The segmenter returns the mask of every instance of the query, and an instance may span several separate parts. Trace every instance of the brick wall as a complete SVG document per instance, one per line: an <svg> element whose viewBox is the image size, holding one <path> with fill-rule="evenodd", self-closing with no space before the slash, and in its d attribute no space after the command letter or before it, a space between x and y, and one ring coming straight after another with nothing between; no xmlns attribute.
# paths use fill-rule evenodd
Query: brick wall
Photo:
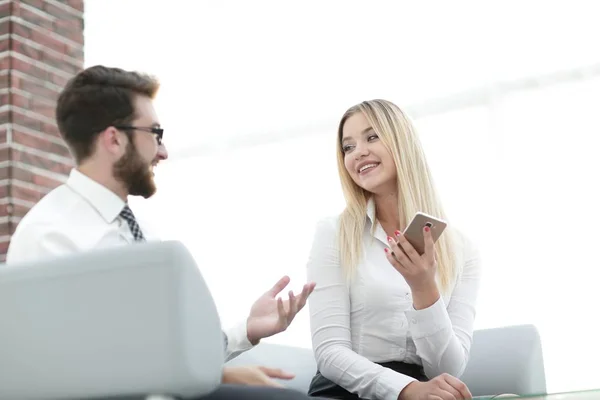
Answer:
<svg viewBox="0 0 600 400"><path fill-rule="evenodd" d="M11 235L23 215L50 190L63 182L73 164L69 151L60 137L54 119L55 102L59 92L69 78L83 68L83 0L0 0L0 262L4 261Z"/></svg>

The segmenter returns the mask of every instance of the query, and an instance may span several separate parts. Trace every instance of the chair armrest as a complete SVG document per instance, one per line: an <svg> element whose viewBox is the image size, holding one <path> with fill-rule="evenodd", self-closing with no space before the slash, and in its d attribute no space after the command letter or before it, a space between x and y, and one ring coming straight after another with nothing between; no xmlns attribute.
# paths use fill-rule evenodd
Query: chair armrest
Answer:
<svg viewBox="0 0 600 400"><path fill-rule="evenodd" d="M220 383L224 356L219 317L211 295L192 256L179 241L142 244L89 252L42 262L0 267L0 372L0 398L17 400L58 398L65 399L152 394L165 394L185 397L202 395L211 391Z"/></svg>

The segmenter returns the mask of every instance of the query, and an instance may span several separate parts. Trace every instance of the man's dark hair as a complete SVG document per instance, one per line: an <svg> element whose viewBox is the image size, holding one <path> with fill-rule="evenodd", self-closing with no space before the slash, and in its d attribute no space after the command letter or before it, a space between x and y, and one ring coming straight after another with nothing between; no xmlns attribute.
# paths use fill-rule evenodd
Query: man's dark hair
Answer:
<svg viewBox="0 0 600 400"><path fill-rule="evenodd" d="M102 66L93 66L80 72L69 81L59 96L56 109L56 118L59 131L71 150L78 164L83 161L93 153L95 140L98 134L110 126L129 125L136 118L134 104L135 95L140 95L154 98L159 87L158 81L153 77L140 73Z"/></svg>

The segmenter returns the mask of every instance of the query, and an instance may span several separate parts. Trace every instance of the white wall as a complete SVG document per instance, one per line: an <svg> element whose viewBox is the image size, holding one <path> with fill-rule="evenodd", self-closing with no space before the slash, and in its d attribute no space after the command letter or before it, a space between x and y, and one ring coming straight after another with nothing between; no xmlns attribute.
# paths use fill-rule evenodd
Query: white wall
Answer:
<svg viewBox="0 0 600 400"><path fill-rule="evenodd" d="M549 391L575 390L596 387L595 360L599 358L596 287L600 274L594 247L598 242L598 172L600 79L595 75L525 90L498 90L510 86L494 84L600 62L596 50L600 30L590 2L452 2L372 2L368 8L364 2L203 2L159 2L131 0L87 0L86 5L86 65L101 63L154 72L164 83L157 103L173 158L157 170L159 193L150 201L135 201L136 213L151 220L163 238L182 240L193 251L213 292L226 326L245 316L252 301L284 274L290 274L296 289L305 281L305 263L316 219L336 213L344 206L337 177L334 145L337 120L345 108L365 98L384 97L422 113L416 122L452 222L479 243L485 262L485 275L478 308L477 328L534 322L542 334ZM480 87L498 91L491 102L481 102L444 113L428 113L427 101ZM310 347L307 312L301 313L290 330L271 341ZM265 134L274 142L253 146Z"/></svg>

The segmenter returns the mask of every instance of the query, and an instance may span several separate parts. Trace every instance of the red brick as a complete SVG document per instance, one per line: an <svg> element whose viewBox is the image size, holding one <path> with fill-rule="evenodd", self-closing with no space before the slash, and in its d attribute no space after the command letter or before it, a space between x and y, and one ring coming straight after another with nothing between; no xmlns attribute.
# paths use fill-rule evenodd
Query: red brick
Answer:
<svg viewBox="0 0 600 400"><path fill-rule="evenodd" d="M6 255L10 241L0 241L0 263L4 263L6 260Z"/></svg>
<svg viewBox="0 0 600 400"><path fill-rule="evenodd" d="M0 148L0 161L5 161L10 159L10 155L11 153L9 148ZM2 194L0 192L0 198L2 198Z"/></svg>
<svg viewBox="0 0 600 400"><path fill-rule="evenodd" d="M5 72L4 74L0 74L0 89L10 88L10 78L8 74L8 71L3 71ZM4 72L1 70L0 68L0 72Z"/></svg>
<svg viewBox="0 0 600 400"><path fill-rule="evenodd" d="M25 109L29 109L30 102L28 97L26 97L20 94L14 93L10 94L6 93L4 94L0 94L0 104L8 104Z"/></svg>
<svg viewBox="0 0 600 400"><path fill-rule="evenodd" d="M12 56L11 56L7 54L3 54L1 55L0 56L0 71L9 71L11 66L11 64Z"/></svg>
<svg viewBox="0 0 600 400"><path fill-rule="evenodd" d="M0 52L4 52L10 50L12 40L9 40L9 38L4 38L6 39L0 39Z"/></svg>
<svg viewBox="0 0 600 400"><path fill-rule="evenodd" d="M42 126L42 132L49 135L53 136L57 138L62 138L60 134L59 130L56 124L55 123L49 124L51 123L43 123Z"/></svg>
<svg viewBox="0 0 600 400"><path fill-rule="evenodd" d="M19 167L15 165L12 170L12 178L16 180L25 182L29 182L42 187L46 189L54 189L64 182L48 177L47 177Z"/></svg>
<svg viewBox="0 0 600 400"><path fill-rule="evenodd" d="M17 204L13 204L15 205L12 205L12 216L14 217L21 218L25 216L26 214L30 209L31 208L27 207Z"/></svg>
<svg viewBox="0 0 600 400"><path fill-rule="evenodd" d="M12 184L11 189L11 193L13 198L27 201L31 202L36 203L43 198L48 191L43 189L43 191L38 189L28 188L21 186L17 183L18 184Z"/></svg>
<svg viewBox="0 0 600 400"><path fill-rule="evenodd" d="M33 183L37 185L51 190L55 188L64 183L64 182L56 180L46 176L38 174L34 174L32 178L32 183Z"/></svg>
<svg viewBox="0 0 600 400"><path fill-rule="evenodd" d="M0 35L8 35L10 32L11 34L11 21L7 20L5 20L0 22Z"/></svg>
<svg viewBox="0 0 600 400"><path fill-rule="evenodd" d="M36 60L42 60L42 52L38 49L36 49L18 40L13 39L10 46L11 50L15 52Z"/></svg>
<svg viewBox="0 0 600 400"><path fill-rule="evenodd" d="M10 33L22 37L30 39L32 39L32 30L31 28L26 26L19 21L11 21L11 28ZM0 31L1 33L1 28ZM8 33L10 32L5 32Z"/></svg>
<svg viewBox="0 0 600 400"><path fill-rule="evenodd" d="M43 126L43 122L38 119L33 118L25 115L18 111L13 111L12 116L12 123L37 131L42 132Z"/></svg>
<svg viewBox="0 0 600 400"><path fill-rule="evenodd" d="M43 60L29 59L23 59L23 57L18 57L10 56L6 58L10 60L11 66L11 70L21 72L41 80L49 81L58 86L63 87L67 84L68 78L55 72L50 68L43 68L33 64L36 61L41 61ZM45 62L44 64L50 67L56 67L53 65Z"/></svg>
<svg viewBox="0 0 600 400"><path fill-rule="evenodd" d="M0 166L0 181L2 180L9 179L10 177L10 168L12 167L6 166Z"/></svg>
<svg viewBox="0 0 600 400"><path fill-rule="evenodd" d="M54 17L51 15L45 15L45 13L37 13L31 10L31 7L25 7L21 5L21 2L13 2L12 12L12 16L20 18L26 21L49 30L52 30L53 26L53 21Z"/></svg>
<svg viewBox="0 0 600 400"><path fill-rule="evenodd" d="M11 14L11 7L13 6L14 2L10 2L10 1L0 5L0 16L5 17L3 16L7 16Z"/></svg>
<svg viewBox="0 0 600 400"><path fill-rule="evenodd" d="M9 105L13 103L10 101L11 97L12 96L8 94L10 93L0 93L0 107L4 106L5 105Z"/></svg>
<svg viewBox="0 0 600 400"><path fill-rule="evenodd" d="M0 125L2 125L7 124L11 122L11 113L9 112L10 111L6 109L2 111L0 111Z"/></svg>
<svg viewBox="0 0 600 400"><path fill-rule="evenodd" d="M37 46L38 48L22 41L17 38L12 40L11 48L15 52L26 56L34 60L43 62L45 64L70 74L75 74L81 70L80 61L75 60L75 64L71 60L60 56L60 53L56 53L52 51L48 51L43 47ZM64 84L65 80L61 76L61 84Z"/></svg>
<svg viewBox="0 0 600 400"><path fill-rule="evenodd" d="M43 45L54 49L60 52L62 48L62 50L67 56L73 57L77 54L79 54L75 52L82 49L78 42L72 41L71 37L60 37L49 34L49 31L36 30L32 30L31 35L31 39Z"/></svg>
<svg viewBox="0 0 600 400"><path fill-rule="evenodd" d="M6 204L0 204L0 218L10 216L8 215L12 215L12 205ZM9 207L11 208L11 212L9 214Z"/></svg>
<svg viewBox="0 0 600 400"><path fill-rule="evenodd" d="M75 42L83 44L83 37L79 33L83 28L83 19L60 19L53 22L53 31L62 36Z"/></svg>
<svg viewBox="0 0 600 400"><path fill-rule="evenodd" d="M0 34L5 36L0 42L0 88L7 92L0 94L0 104L13 106L0 112L0 143L5 147L0 149L0 161L8 160L13 162L0 167L0 201L0 217L9 217L9 221L0 224L0 235L5 237L0 243L0 263L4 260L9 242L6 238L11 236L19 221L28 211L31 205L36 203L49 191L62 183L74 165L68 148L62 140L54 120L55 105L59 92L69 79L83 68L83 18L84 0L13 0L0 5L0 15L11 15L17 18L0 22ZM16 201L9 205L6 201L9 195Z"/></svg>
<svg viewBox="0 0 600 400"><path fill-rule="evenodd" d="M63 162L52 160L48 158L25 151L13 148L11 153L13 161L19 162L49 171L64 175L68 175L73 166L73 162Z"/></svg>
<svg viewBox="0 0 600 400"><path fill-rule="evenodd" d="M12 25L12 30L15 35L28 39L73 58L79 58L83 59L83 53L81 45L77 43L70 43L67 38L63 39L54 36L52 31L40 28L38 29L33 29L25 25L18 21L14 21Z"/></svg>
<svg viewBox="0 0 600 400"><path fill-rule="evenodd" d="M0 222L0 237L3 236L11 235L11 225L9 221L2 221L4 222Z"/></svg>
<svg viewBox="0 0 600 400"><path fill-rule="evenodd" d="M41 97L46 100L50 101L54 103L57 99L60 91L60 88L52 84L42 82L33 77L25 76L21 76L17 74L12 74L11 79L12 87L25 91L37 97Z"/></svg>
<svg viewBox="0 0 600 400"><path fill-rule="evenodd" d="M71 7L81 12L85 11L84 10L84 1L82 0L66 0L66 3Z"/></svg>
<svg viewBox="0 0 600 400"><path fill-rule="evenodd" d="M10 95L7 93L0 93L0 107L4 105L6 105L10 104L9 99L10 99Z"/></svg>
<svg viewBox="0 0 600 400"><path fill-rule="evenodd" d="M14 127L12 134L13 143L20 144L29 147L45 151L49 153L56 154L67 158L71 157L68 147L63 143L57 143L49 138L44 138L43 135L35 135L29 134L21 130L17 127Z"/></svg>
<svg viewBox="0 0 600 400"><path fill-rule="evenodd" d="M60 135L56 124L52 123L46 122L44 117L40 112L32 111L33 115L26 115L20 110L12 110L11 119L12 123L53 137L60 138Z"/></svg>
<svg viewBox="0 0 600 400"><path fill-rule="evenodd" d="M30 109L35 111L39 114L53 121L55 120L55 112L56 106L55 102L42 98L36 96L33 96L29 99Z"/></svg>
<svg viewBox="0 0 600 400"><path fill-rule="evenodd" d="M45 1L43 0L19 0L23 3L31 6L37 9L43 10L44 8Z"/></svg>
<svg viewBox="0 0 600 400"><path fill-rule="evenodd" d="M80 14L81 10L76 9L71 7L59 7L55 5L50 2L46 2L44 6L44 11L50 14L58 19L68 20L69 19L81 19Z"/></svg>
<svg viewBox="0 0 600 400"><path fill-rule="evenodd" d="M35 97L16 92L12 92L10 96L11 101L10 102L11 105L27 110L32 110L38 114L48 119L55 119L55 104L51 101L42 99L38 97ZM8 94L2 95L0 93L0 99L7 98L9 97ZM9 104L7 102L3 104Z"/></svg>

